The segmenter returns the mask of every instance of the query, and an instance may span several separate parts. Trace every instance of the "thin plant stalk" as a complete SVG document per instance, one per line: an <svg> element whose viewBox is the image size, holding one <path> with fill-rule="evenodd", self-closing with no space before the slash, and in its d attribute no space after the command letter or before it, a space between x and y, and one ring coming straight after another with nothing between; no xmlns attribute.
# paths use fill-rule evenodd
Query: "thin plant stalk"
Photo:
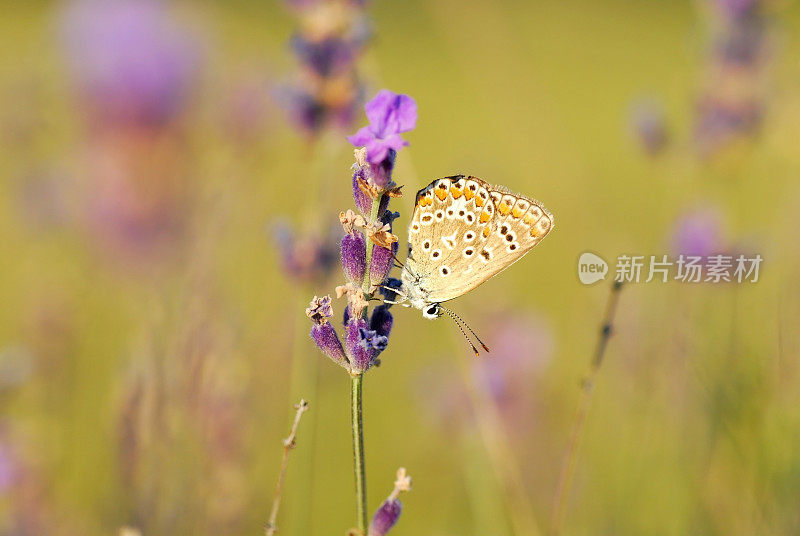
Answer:
<svg viewBox="0 0 800 536"><path fill-rule="evenodd" d="M364 450L363 412L363 373L351 377L351 421L353 444L353 451L357 520L357 527L361 534L366 534L368 522L368 513L366 487L366 472ZM370 274L371 262L374 245L370 239L366 237L366 264L362 287L365 297L369 301L371 284ZM377 221L381 197L377 199L373 200L370 216L370 221ZM366 307L363 313L366 317Z"/></svg>
<svg viewBox="0 0 800 536"><path fill-rule="evenodd" d="M550 527L550 535L555 536L561 534L568 500L576 466L578 451L589 409L597 374L602 364L607 346L611 335L622 283L615 280L611 289L595 350L590 366L589 373L582 383L581 390L581 399L575 416L555 494Z"/></svg>
<svg viewBox="0 0 800 536"><path fill-rule="evenodd" d="M304 438L307 446L295 455L297 467L286 495L290 502L285 517L291 524L293 532L304 533L310 532L310 525L314 518L307 513L314 511L313 474L316 447L317 419L316 411L306 419L307 423L304 427ZM296 315L291 353L290 394L292 401L304 396L312 400L318 399L319 385L319 361L307 355L306 346L308 336L304 329L307 318Z"/></svg>
<svg viewBox="0 0 800 536"><path fill-rule="evenodd" d="M512 534L510 526L500 525L506 518L507 505L492 465L486 458L486 448L479 433L474 430L470 430L461 436L462 455L466 461L463 465L466 491L472 516L473 534L491 534L495 536L506 536Z"/></svg>
<svg viewBox="0 0 800 536"><path fill-rule="evenodd" d="M266 525L265 536L273 536L277 531L277 520L283 488L287 471L290 451L295 447L297 430L302 416L308 409L308 403L302 398L299 403L295 405L296 413L289 435L283 442L284 447L279 476L274 499L270 514L269 519Z"/></svg>
<svg viewBox="0 0 800 536"><path fill-rule="evenodd" d="M314 518L306 514L314 511L314 498L312 478L316 447L315 439L317 428L316 413L310 417L312 422L306 428L305 436L310 447L301 454L299 473L293 479L293 484L287 494L291 498L303 498L302 504L296 500L290 505L288 514L294 530L300 533L310 532L309 527ZM290 400L295 400L301 396L309 397L312 401L318 399L319 385L319 368L317 359L306 359L306 344L308 340L306 329L307 318L297 314L295 321L293 342L290 354L290 375L289 392ZM306 187L309 194L309 201L305 206L303 219L311 218L320 211L322 204L320 190L323 184L324 150L325 139L323 134L318 133L313 135L305 149L304 159L308 163L305 175L309 178ZM305 303L305 297L309 292L309 288L304 284L298 287L300 291L298 297L304 297L299 302Z"/></svg>
<svg viewBox="0 0 800 536"><path fill-rule="evenodd" d="M363 374L351 377L351 421L353 440L353 451L355 484L356 500L357 528L361 533L365 534L368 518L366 490L366 473L364 455L364 443L362 410Z"/></svg>
<svg viewBox="0 0 800 536"><path fill-rule="evenodd" d="M501 485L508 511L513 533L519 536L534 536L542 534L535 517L530 500L521 477L522 472L513 449L510 444L507 434L500 424L502 420L495 402L489 394L473 382L469 371L463 360L458 360L476 417L479 432L496 478Z"/></svg>

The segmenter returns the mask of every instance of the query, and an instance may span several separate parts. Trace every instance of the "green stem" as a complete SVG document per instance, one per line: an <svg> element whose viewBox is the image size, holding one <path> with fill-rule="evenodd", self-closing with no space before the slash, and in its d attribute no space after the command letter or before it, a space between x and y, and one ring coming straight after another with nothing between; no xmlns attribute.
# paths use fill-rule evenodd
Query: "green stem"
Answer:
<svg viewBox="0 0 800 536"><path fill-rule="evenodd" d="M356 499L357 527L362 535L366 535L367 522L366 474L364 456L364 437L363 432L362 409L363 374L351 377L351 421L353 441L353 450L355 483Z"/></svg>
<svg viewBox="0 0 800 536"><path fill-rule="evenodd" d="M368 514L366 490L366 473L364 455L364 439L362 413L363 373L351 377L351 418L356 499L357 527L362 535L366 535ZM366 258L364 278L362 284L362 290L367 300L371 297L371 280L370 273L372 256L374 245L370 238L365 235L366 245ZM370 223L377 220L380 207L380 197L373 201L370 214ZM366 318L368 308L364 308L362 315Z"/></svg>

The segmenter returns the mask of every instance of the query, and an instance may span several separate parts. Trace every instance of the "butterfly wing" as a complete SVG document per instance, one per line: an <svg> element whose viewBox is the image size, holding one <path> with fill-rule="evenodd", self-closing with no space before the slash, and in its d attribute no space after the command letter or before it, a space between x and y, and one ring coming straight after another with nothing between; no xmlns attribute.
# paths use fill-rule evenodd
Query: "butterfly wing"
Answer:
<svg viewBox="0 0 800 536"><path fill-rule="evenodd" d="M427 289L429 302L447 301L468 292L517 261L544 238L553 227L553 217L541 204L532 199L510 193L501 187L492 186L478 178L459 175L436 180L417 193L415 207L409 227L409 257L420 278L420 286Z"/></svg>

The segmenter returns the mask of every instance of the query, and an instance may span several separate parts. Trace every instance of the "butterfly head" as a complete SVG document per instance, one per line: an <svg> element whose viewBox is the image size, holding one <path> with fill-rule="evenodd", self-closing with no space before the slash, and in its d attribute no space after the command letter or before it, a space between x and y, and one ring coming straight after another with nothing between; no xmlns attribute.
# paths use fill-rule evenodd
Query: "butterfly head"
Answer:
<svg viewBox="0 0 800 536"><path fill-rule="evenodd" d="M433 303L428 305L422 309L422 313L424 318L431 319L436 319L444 314L440 304L438 303Z"/></svg>

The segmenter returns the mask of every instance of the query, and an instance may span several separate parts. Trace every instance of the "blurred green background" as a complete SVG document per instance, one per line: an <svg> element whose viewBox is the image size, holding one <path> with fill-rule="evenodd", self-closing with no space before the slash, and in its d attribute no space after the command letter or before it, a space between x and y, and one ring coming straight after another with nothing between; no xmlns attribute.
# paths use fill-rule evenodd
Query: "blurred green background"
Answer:
<svg viewBox="0 0 800 536"><path fill-rule="evenodd" d="M799 246L794 230L800 226L800 62L800 14L792 2L758 2L758 32L743 39L759 57L720 69L714 45L745 22L725 20L718 4L604 0L371 2L364 8L373 32L356 64L366 97L385 87L416 98L420 117L394 172L406 195L393 203L402 245L415 191L437 177L464 172L537 198L555 214L556 229L530 256L451 306L491 345L505 349L476 360L448 320L426 321L417 311L395 308L395 326L381 365L365 377L365 421L369 503L372 510L390 493L396 468L404 466L415 480L394 535L522 534L518 519L531 519L546 533L562 462L609 291L609 281L586 287L577 279L577 257L593 250L612 264L619 254L671 255L686 214L712 214L699 230L720 251L759 253L764 259L758 282L737 284L639 283L623 288L611 343L596 382L564 519L565 534L800 534ZM192 36L197 56L170 120L146 122L108 115L108 107L80 89L82 58L64 42L66 3L5 2L0 23L0 527L1 534L111 534L128 525L150 534L258 534L264 530L294 403L302 396L311 402L290 461L279 534L343 534L355 524L347 374L319 353L309 338L304 310L312 296L330 294L343 279L338 269L321 278L300 280L283 270L273 228L281 220L296 234L327 235L340 211L351 208L352 148L344 137L366 123L360 108L348 127L323 129L313 140L288 119L278 87L297 84L298 63L287 45L303 12L278 2L235 1L170 3L168 17ZM758 108L758 127L740 129L712 151L700 146L697 103L710 94ZM643 146L639 102L653 102L653 125L655 144ZM481 389L490 374L501 374L502 393Z"/></svg>

